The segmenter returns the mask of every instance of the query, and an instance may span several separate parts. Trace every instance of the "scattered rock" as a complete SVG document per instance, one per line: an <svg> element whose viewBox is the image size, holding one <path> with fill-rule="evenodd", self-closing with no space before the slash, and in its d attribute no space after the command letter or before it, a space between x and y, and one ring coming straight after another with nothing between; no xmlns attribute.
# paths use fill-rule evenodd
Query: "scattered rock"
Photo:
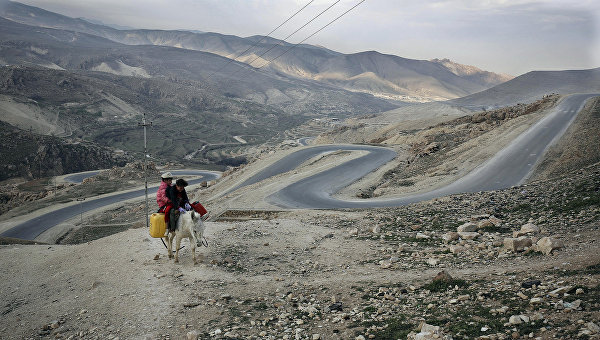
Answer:
<svg viewBox="0 0 600 340"><path fill-rule="evenodd" d="M526 223L528 224L523 225L519 231L517 231L513 232L513 237L517 238L528 234L536 234L540 232L540 228L535 225L531 223Z"/></svg>
<svg viewBox="0 0 600 340"><path fill-rule="evenodd" d="M532 241L529 237L522 236L518 238L505 238L503 243L505 248L513 252L519 252L525 250L525 248L529 247L532 245Z"/></svg>
<svg viewBox="0 0 600 340"><path fill-rule="evenodd" d="M199 331L195 330L188 332L187 335L186 334L188 340L197 340L199 337L201 333Z"/></svg>
<svg viewBox="0 0 600 340"><path fill-rule="evenodd" d="M537 286L541 285L541 281L539 280L528 280L530 281L526 281L521 284L521 287L527 289L534 287L532 286Z"/></svg>
<svg viewBox="0 0 600 340"><path fill-rule="evenodd" d="M588 322L586 325L587 329L592 333L590 334L599 334L600 332L600 326L599 326L593 322Z"/></svg>
<svg viewBox="0 0 600 340"><path fill-rule="evenodd" d="M524 315L512 315L509 319L509 324L512 325L517 325L523 323L528 323L530 319L530 318Z"/></svg>
<svg viewBox="0 0 600 340"><path fill-rule="evenodd" d="M450 245L449 247L449 251L453 254L458 254L462 253L466 251L466 248L460 245Z"/></svg>
<svg viewBox="0 0 600 340"><path fill-rule="evenodd" d="M453 280L452 276L445 271L441 271L434 277L432 281L434 282L439 281L451 281Z"/></svg>
<svg viewBox="0 0 600 340"><path fill-rule="evenodd" d="M442 238L445 242L449 242L458 240L459 238L459 234L456 232L446 232L442 237Z"/></svg>
<svg viewBox="0 0 600 340"><path fill-rule="evenodd" d="M559 249L564 247L564 244L562 240L557 239L553 237L543 237L537 242L536 246L536 250L537 250L545 254L545 255L549 255L553 250Z"/></svg>
<svg viewBox="0 0 600 340"><path fill-rule="evenodd" d="M477 231L477 229L478 225L474 223L470 222L468 222L458 227L457 230L458 233L465 232L473 232Z"/></svg>
<svg viewBox="0 0 600 340"><path fill-rule="evenodd" d="M416 239L428 239L431 238L427 235L423 233L417 233L416 235Z"/></svg>
<svg viewBox="0 0 600 340"><path fill-rule="evenodd" d="M412 332L407 335L407 339L417 340L421 340L440 339L444 338L444 335L440 327L428 324L424 322L419 326L419 333Z"/></svg>
<svg viewBox="0 0 600 340"><path fill-rule="evenodd" d="M477 232L458 232L458 234L461 239L468 240L472 240L480 236L481 235Z"/></svg>
<svg viewBox="0 0 600 340"><path fill-rule="evenodd" d="M332 304L328 307L329 311L333 312L336 311L340 311L340 313L343 309L343 305L342 302L337 302Z"/></svg>

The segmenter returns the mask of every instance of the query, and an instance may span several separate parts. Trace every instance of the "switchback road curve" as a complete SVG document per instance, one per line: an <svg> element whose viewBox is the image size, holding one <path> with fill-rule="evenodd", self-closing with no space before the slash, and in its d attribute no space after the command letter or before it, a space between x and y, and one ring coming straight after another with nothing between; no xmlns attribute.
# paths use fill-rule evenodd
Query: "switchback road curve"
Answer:
<svg viewBox="0 0 600 340"><path fill-rule="evenodd" d="M326 145L302 149L283 158L229 191L231 192L241 187L259 182L267 178L292 170L310 158L323 153L341 150L351 150L368 151L368 154L294 183L273 194L267 198L272 204L286 208L308 208L319 209L388 207L404 205L443 196L459 193L502 189L523 183L529 176L548 147L561 137L588 99L599 94L570 95L541 120L517 138L512 143L486 162L464 177L449 185L429 192L392 199L382 200L341 200L331 197L338 191L388 162L396 156L395 152L387 148L361 145ZM46 230L80 213L80 206L69 206L44 215L18 225L1 234L5 236L32 240ZM144 194L144 189L82 202L81 207L85 212L122 200L139 197ZM213 173L207 172L203 178L189 182L191 184L218 177ZM148 191L155 191L158 187L151 187Z"/></svg>
<svg viewBox="0 0 600 340"><path fill-rule="evenodd" d="M381 200L376 199L347 201L333 198L332 195L389 160L391 150L377 152L375 147L358 147L352 148L331 146L330 150L371 150L370 154L347 162L336 167L291 184L267 198L270 203L286 208L307 208L318 209L390 207L403 205L453 194L503 189L521 184L528 178L545 151L561 137L588 99L599 94L579 94L566 97L554 109L538 122L518 137L505 148L466 176L447 186L428 192L393 199ZM325 147L300 150L307 158L311 156L307 150L314 150L312 156L326 151ZM285 165L287 157L277 162ZM297 162L292 153L290 163ZM254 177L261 178L260 173Z"/></svg>
<svg viewBox="0 0 600 340"><path fill-rule="evenodd" d="M89 198L79 204L73 205L55 210L41 215L15 226L1 234L2 236L29 240L33 240L43 232L69 219L77 216L82 212L86 212L100 208L110 204L135 198L143 197L145 194L145 189L140 189L116 194L95 199ZM170 172L175 176L203 176L199 178L187 181L191 185L212 180L220 177L218 173L196 170L174 170ZM87 177L93 176L95 172L87 172L82 175L76 174L71 177L71 181L81 181ZM157 191L158 186L153 186L148 188L148 192L152 194Z"/></svg>

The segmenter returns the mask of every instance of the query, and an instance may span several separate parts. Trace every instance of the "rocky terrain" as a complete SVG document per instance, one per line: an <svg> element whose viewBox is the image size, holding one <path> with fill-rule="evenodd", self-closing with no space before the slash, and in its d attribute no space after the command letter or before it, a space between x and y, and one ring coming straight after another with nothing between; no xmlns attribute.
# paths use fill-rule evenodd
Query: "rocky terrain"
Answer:
<svg viewBox="0 0 600 340"><path fill-rule="evenodd" d="M397 105L358 90L389 99L446 98L473 91L495 75L444 60L417 61L371 52L343 56L323 48L309 47L330 62L301 75L306 62L291 55L263 72L236 81L221 73L217 87L203 81L226 60L218 55L240 50L259 37L234 39L239 45L232 50L216 49L225 37L210 34L213 44L204 47L217 55L195 50L197 34L127 30L130 45L123 44L123 32L0 0L1 14L12 19L0 19L0 62L30 66L0 66L0 108L5 124L0 132L6 144L7 180L1 181L0 232L10 227L26 213L39 214L55 206L77 209L76 200L143 186L141 163L132 161L123 166L113 158L116 149L141 153L141 116L147 113L159 138L151 138L149 173L155 179L162 169L181 168L183 160L226 170L218 181L187 188L190 198L201 201L213 215L207 222L199 264L193 264L189 242L184 241L178 265L168 258L162 242L148 236L144 202L135 198L68 220L31 242L0 237L1 313L0 333L3 339L474 339L600 339L600 99L590 101L558 143L549 150L527 184L497 191L455 195L395 208L359 210L283 210L264 199L284 185L357 156L358 152L341 151L315 156L296 169L225 195L226 190L302 146L296 138L321 134L313 143L365 143L388 146L398 152L397 159L336 194L345 199L384 197L426 190L448 183L470 171L542 117L561 99L560 93L598 90L597 71L533 72L486 91L451 102L405 107L379 114ZM78 185L64 182L53 165L35 166L53 159L68 161L60 171L84 170L89 164L110 168ZM432 82L430 91L412 87L398 88L398 77L435 72L444 76ZM396 73L385 75L371 71L392 63ZM367 115L343 123L337 119ZM331 75L341 68L346 72L339 77ZM170 154L177 163L164 163Z"/></svg>
<svg viewBox="0 0 600 340"><path fill-rule="evenodd" d="M123 153L115 153L113 149L98 146L93 143L77 142L68 142L59 138L21 130L0 121L0 142L3 146L0 156L3 161L0 167L0 180L19 177L29 180L36 178L48 177L68 173L79 172L115 166L123 166L130 157Z"/></svg>
<svg viewBox="0 0 600 340"><path fill-rule="evenodd" d="M183 248L180 266L167 259L161 242L148 236L145 227L131 229L94 241L73 245L1 246L0 250L5 260L0 270L5 279L2 333L9 338L119 339L192 339L263 338L282 339L394 339L431 332L447 338L513 339L524 338L598 338L600 277L598 250L600 219L600 164L596 164L554 179L551 186L545 181L501 191L455 196L393 209L334 211L249 212L229 213L207 225L208 248L202 248L203 263L193 266L188 248ZM27 257L28 266L18 264Z"/></svg>
<svg viewBox="0 0 600 340"><path fill-rule="evenodd" d="M207 200L220 185L190 188L191 195L205 204L216 216L205 224L207 248L201 248L202 262L194 267L187 242L177 265L167 258L161 241L149 237L144 222L144 204L132 203L86 218L85 225L71 231L56 244L36 245L5 245L0 247L4 260L0 270L5 279L2 333L8 338L119 339L431 339L436 338L477 339L594 339L600 337L600 258L598 254L600 219L600 168L595 138L580 139L581 134L597 133L598 101L590 103L547 157L538 177L529 184L498 191L456 195L396 208L328 211L297 211L232 209L224 199ZM253 163L226 174L221 183L226 183L252 168ZM561 156L573 147L586 151L586 158ZM134 181L123 170L113 169L105 175ZM312 162L318 166L329 157L336 161L348 155L339 153ZM251 192L255 200L261 196L258 189ZM281 146L283 152L295 146ZM28 266L20 265L26 257Z"/></svg>

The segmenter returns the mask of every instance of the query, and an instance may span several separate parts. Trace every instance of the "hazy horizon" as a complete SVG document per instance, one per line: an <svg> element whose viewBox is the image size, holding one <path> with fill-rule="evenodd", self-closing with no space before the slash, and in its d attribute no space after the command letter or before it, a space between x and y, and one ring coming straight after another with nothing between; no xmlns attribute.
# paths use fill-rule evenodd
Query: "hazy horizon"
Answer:
<svg viewBox="0 0 600 340"><path fill-rule="evenodd" d="M427 60L447 58L458 63L470 65L489 71L517 76L533 70L559 70L596 68L600 66L599 21L600 5L596 1L522 0L515 1L491 0L483 2L471 0L455 1L416 1L368 0L305 42L344 53L354 53L373 50L406 58ZM99 0L73 3L65 0L24 0L20 2L69 16L101 21L106 24L136 28L196 30L241 36L265 35L309 2L309 0L239 0L221 1L211 0L133 1ZM336 1L315 0L294 18L271 35L281 40ZM359 2L343 0L306 27L287 40L290 44L299 42Z"/></svg>

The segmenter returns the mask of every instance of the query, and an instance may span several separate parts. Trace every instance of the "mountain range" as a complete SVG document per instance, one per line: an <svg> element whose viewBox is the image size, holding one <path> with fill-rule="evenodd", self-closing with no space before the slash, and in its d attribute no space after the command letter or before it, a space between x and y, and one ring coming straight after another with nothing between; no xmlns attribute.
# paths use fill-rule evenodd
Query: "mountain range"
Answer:
<svg viewBox="0 0 600 340"><path fill-rule="evenodd" d="M511 76L484 71L472 66L459 65L446 59L422 60L413 60L371 51L351 54L344 54L321 47L304 44L296 46L281 40L260 36L253 36L245 38L208 32L201 33L175 30L120 30L106 26L92 23L87 20L72 18L15 2L4 1L0 6L0 16L13 21L33 26L57 29L88 34L103 38L126 45L149 45L174 47L182 49L207 52L231 58L269 73L287 77L321 83L350 91L368 93L378 97L405 102L423 102L456 98L481 91L511 79ZM218 87L222 80L234 74L240 76L240 67L233 65L222 70L223 74L213 75L214 85Z"/></svg>
<svg viewBox="0 0 600 340"><path fill-rule="evenodd" d="M394 109L403 110L416 102L449 101L416 106L429 115L436 115L439 107L453 115L535 99L551 92L599 91L598 70L551 72L532 72L515 78L456 63L446 59L414 60L372 51L344 54L319 46L304 44L296 46L274 38L260 36L240 37L210 32L118 29L84 19L77 19L11 1L0 0L0 120L32 134L53 135L67 144L78 143L108 147L140 157L143 151L139 124L144 117L151 122L147 153L154 159L199 164L220 169L243 162L254 146L268 142L277 143L289 137L289 131L314 118L345 118L387 112L395 118ZM96 162L82 163L78 169L98 167ZM29 163L46 163L41 158ZM23 168L22 173L36 174ZM54 173L49 169L37 173ZM45 139L35 137L30 140L41 141Z"/></svg>

